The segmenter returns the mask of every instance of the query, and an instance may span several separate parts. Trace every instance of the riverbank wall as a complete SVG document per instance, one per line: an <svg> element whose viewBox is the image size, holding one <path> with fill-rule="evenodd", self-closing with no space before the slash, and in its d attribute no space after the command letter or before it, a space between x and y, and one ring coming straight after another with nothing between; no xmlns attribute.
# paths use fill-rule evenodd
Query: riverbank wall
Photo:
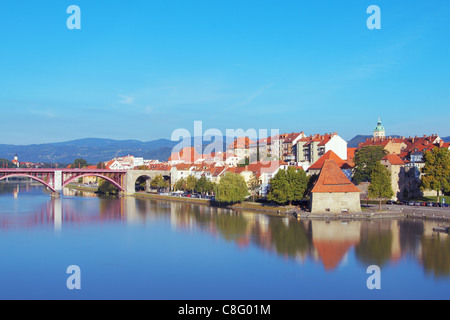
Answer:
<svg viewBox="0 0 450 320"><path fill-rule="evenodd" d="M287 215L297 219L305 219L309 220L313 219L328 220L347 220L388 219L411 218L417 218L450 222L450 208L442 208L442 210L433 210L421 209L420 207L394 206L383 208L383 211L378 211L378 205L368 206L363 206L362 212L356 213L330 214L313 214L300 210L293 206L282 206L259 204L261 203L244 202L227 206L223 206L216 202L213 202L207 199L190 198L180 197L164 196L156 194L144 193L135 193L133 196L137 198L147 198L158 200L174 201L216 207L226 208L238 211L250 211L274 215Z"/></svg>

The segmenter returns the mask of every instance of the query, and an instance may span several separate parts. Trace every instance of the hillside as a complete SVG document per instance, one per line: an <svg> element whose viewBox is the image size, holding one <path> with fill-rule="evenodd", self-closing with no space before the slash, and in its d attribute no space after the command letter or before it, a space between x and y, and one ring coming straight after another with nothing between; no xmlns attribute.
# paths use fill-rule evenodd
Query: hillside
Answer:
<svg viewBox="0 0 450 320"><path fill-rule="evenodd" d="M347 142L347 147L350 148L357 148L359 144L365 142L367 139L373 137L369 135L357 135Z"/></svg>
<svg viewBox="0 0 450 320"><path fill-rule="evenodd" d="M0 144L0 158L12 160L15 154L17 154L20 162L49 163L57 163L64 164L71 163L78 158L82 158L86 160L91 164L96 164L102 161L106 161L116 157L131 155L148 159L153 159L163 161L167 161L174 148L181 149L181 147L194 145L194 138L180 145L180 141L173 141L166 139L161 139L145 142L134 140L118 140L94 138L87 138L63 142L43 144L23 145L14 145ZM205 138L204 147L212 142ZM223 147L225 151L225 137L223 137L224 141ZM201 147L197 146L198 151L201 152Z"/></svg>
<svg viewBox="0 0 450 320"><path fill-rule="evenodd" d="M348 144L347 147L350 148L357 148L359 144L365 142L368 138L372 138L374 136L372 135L357 135L347 142L349 143ZM398 135L391 135L390 137L396 138L401 137ZM441 138L445 141L446 138ZM449 138L450 138L450 137L446 137Z"/></svg>
<svg viewBox="0 0 450 320"><path fill-rule="evenodd" d="M80 158L86 159L90 163L95 164L101 161L105 161L120 156L133 155L137 157L143 157L147 159L157 159L161 161L166 160L170 155L172 149L178 142L162 139L147 142L143 142L135 140L117 140L105 139L89 138L63 142L43 144L23 145L0 145L0 158L12 159L17 152L20 161L24 162L47 163L72 163L75 159Z"/></svg>

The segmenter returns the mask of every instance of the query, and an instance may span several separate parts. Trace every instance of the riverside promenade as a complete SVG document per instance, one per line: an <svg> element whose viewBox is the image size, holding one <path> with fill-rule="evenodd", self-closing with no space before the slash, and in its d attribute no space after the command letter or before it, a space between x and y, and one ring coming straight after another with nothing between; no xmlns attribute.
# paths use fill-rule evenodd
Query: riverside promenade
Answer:
<svg viewBox="0 0 450 320"><path fill-rule="evenodd" d="M247 202L239 203L227 206L222 206L215 202L205 199L182 197L164 196L155 194L143 193L134 193L134 197L148 198L163 201L170 201L227 208L237 211L250 211L273 215L288 216L299 219L343 220L372 219L385 219L416 218L440 221L450 221L450 208L442 208L396 205L382 205L382 211L379 211L379 204L367 205L362 204L362 212L354 213L330 214L313 214L309 212L301 210L295 207L276 206L272 205L266 205L259 203Z"/></svg>
<svg viewBox="0 0 450 320"><path fill-rule="evenodd" d="M328 214L314 214L297 209L288 210L287 214L291 215L299 219L323 219L332 220L355 219L387 219L410 218L416 218L440 221L450 221L450 208L440 208L416 206L394 205L383 205L380 212L378 205L370 205L368 206L363 206L362 212L356 213Z"/></svg>

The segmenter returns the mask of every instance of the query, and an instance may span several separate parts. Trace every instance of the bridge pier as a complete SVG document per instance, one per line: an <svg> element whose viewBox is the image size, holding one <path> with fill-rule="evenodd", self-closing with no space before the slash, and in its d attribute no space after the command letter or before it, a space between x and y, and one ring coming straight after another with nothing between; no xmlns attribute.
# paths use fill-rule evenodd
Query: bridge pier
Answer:
<svg viewBox="0 0 450 320"><path fill-rule="evenodd" d="M53 187L56 192L62 191L63 180L62 171L58 170L54 172Z"/></svg>
<svg viewBox="0 0 450 320"><path fill-rule="evenodd" d="M60 193L58 192L53 192L50 194L51 198L59 198L60 197Z"/></svg>
<svg viewBox="0 0 450 320"><path fill-rule="evenodd" d="M55 170L53 176L53 180L51 184L54 190L51 194L51 198L59 198L62 192L63 186L62 188L63 182L63 178L62 171L58 170Z"/></svg>

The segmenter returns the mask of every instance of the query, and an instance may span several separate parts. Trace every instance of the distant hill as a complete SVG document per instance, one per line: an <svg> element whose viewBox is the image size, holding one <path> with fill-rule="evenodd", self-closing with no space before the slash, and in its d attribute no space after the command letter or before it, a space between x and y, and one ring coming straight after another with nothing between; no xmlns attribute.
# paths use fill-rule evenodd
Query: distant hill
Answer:
<svg viewBox="0 0 450 320"><path fill-rule="evenodd" d="M347 147L350 148L357 148L359 144L364 142L369 138L374 137L371 135L357 135L347 142Z"/></svg>
<svg viewBox="0 0 450 320"><path fill-rule="evenodd" d="M372 138L374 136L372 135L357 135L347 142L347 147L350 148L357 148L359 144L365 142L368 138ZM391 135L390 137L397 138L401 136L395 135ZM448 138L450 138L449 136Z"/></svg>
<svg viewBox="0 0 450 320"><path fill-rule="evenodd" d="M161 139L145 142L134 140L118 140L94 138L87 138L63 142L43 144L23 145L16 145L0 144L0 158L11 160L17 152L20 162L49 163L53 163L66 164L71 163L78 158L82 158L92 165L102 161L106 161L116 157L131 155L148 159L154 159L166 162L173 150L180 149L184 146L194 146L194 138L181 144L180 141L173 141L166 139ZM212 143L204 137L203 147ZM226 137L223 137L223 150L225 150ZM203 146L196 146L196 148L200 153Z"/></svg>
<svg viewBox="0 0 450 320"><path fill-rule="evenodd" d="M135 140L118 140L90 138L70 141L44 144L22 145L0 145L0 158L12 159L17 152L20 162L51 163L72 163L75 159L80 158L86 159L90 164L95 164L101 161L106 161L116 157L131 155L148 159L157 159L161 161L167 160L173 148L179 142L162 139L147 142L143 142Z"/></svg>
<svg viewBox="0 0 450 320"><path fill-rule="evenodd" d="M161 139L145 142L134 140L118 140L94 138L87 138L63 142L43 144L23 145L0 144L0 157L11 161L17 152L20 162L49 163L57 163L64 164L73 163L74 159L81 158L85 159L91 164L96 164L102 161L106 161L116 157L132 155L146 159L156 159L162 161L167 161L172 151L176 151L175 146L179 149L184 146L178 141L173 141L166 139ZM373 136L367 135L357 135L348 142L348 147L353 148L358 147L358 144ZM203 146L195 146L200 153L202 148L212 143L212 142L204 138ZM194 146L194 137L190 140L186 141L185 146ZM223 150L226 150L226 137L223 137ZM446 142L450 142L450 136L441 138Z"/></svg>

